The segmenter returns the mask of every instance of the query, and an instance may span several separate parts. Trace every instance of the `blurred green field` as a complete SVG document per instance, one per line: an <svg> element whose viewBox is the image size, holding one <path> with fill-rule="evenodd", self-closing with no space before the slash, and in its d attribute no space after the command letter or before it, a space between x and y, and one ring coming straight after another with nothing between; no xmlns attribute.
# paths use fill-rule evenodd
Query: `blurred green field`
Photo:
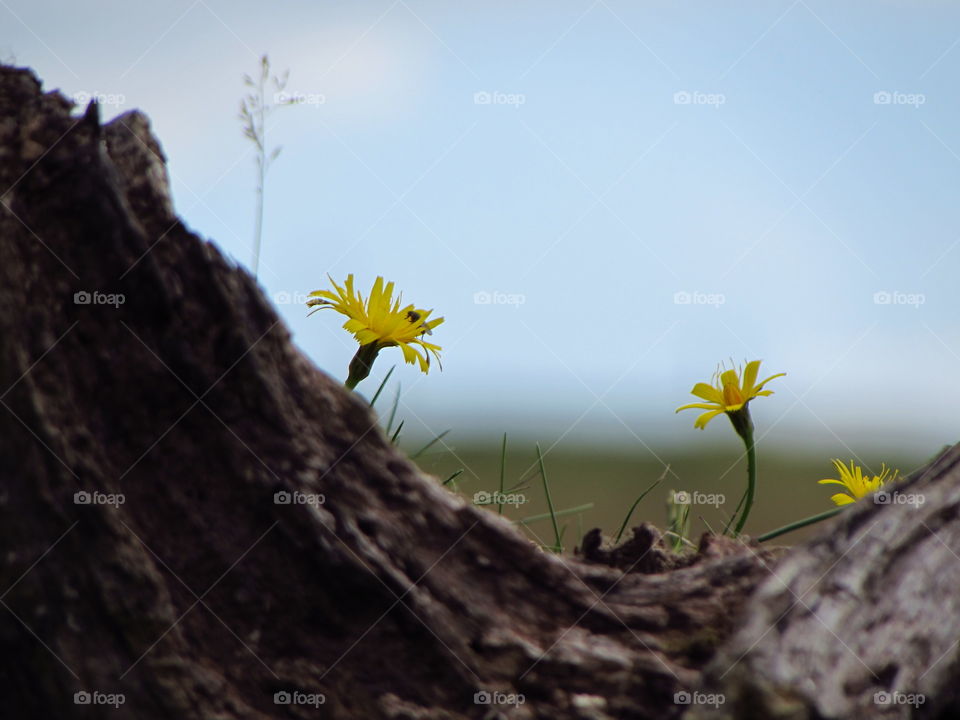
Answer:
<svg viewBox="0 0 960 720"><path fill-rule="evenodd" d="M663 529L666 525L666 498L670 489L717 496L725 502L717 506L696 503L691 506L691 537L695 541L708 526L719 531L728 520L746 487L746 465L740 444L731 441L729 447L703 448L692 442L690 447L610 448L556 446L543 457L556 511L592 503L592 508L561 518L565 550L571 550L581 533L598 526L610 537L616 533L635 498L664 473L664 463L671 468L666 478L636 507L630 525L648 520ZM759 447L758 495L745 531L754 536L835 507L831 501L832 486L817 485L817 480L833 475L832 457L850 461L843 448L808 449ZM500 442L455 444L446 438L446 448L439 443L416 459L421 468L442 481L461 468L463 472L455 481L458 491L471 498L478 492L499 490ZM523 495L526 502L518 507L506 506L503 514L516 521L548 512L538 468L534 443L511 440L506 454L506 489ZM883 461L906 475L932 458L941 449L932 447L927 455L905 450L860 453L861 460L877 473ZM531 522L526 531L532 539L548 545L554 542L550 519ZM821 524L781 536L776 542L791 545L823 529Z"/></svg>

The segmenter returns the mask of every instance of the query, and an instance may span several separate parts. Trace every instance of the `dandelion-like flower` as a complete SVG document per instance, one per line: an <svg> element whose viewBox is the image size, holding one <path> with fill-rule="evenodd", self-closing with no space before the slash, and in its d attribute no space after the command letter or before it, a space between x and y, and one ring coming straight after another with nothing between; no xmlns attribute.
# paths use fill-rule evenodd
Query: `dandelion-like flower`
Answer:
<svg viewBox="0 0 960 720"><path fill-rule="evenodd" d="M758 383L757 378L761 361L757 360L748 363L742 371L732 369L716 373L711 384L698 382L690 392L706 402L681 406L676 412L686 409L707 410L697 418L694 424L696 428L704 429L711 419L723 413L727 414L735 430L744 443L747 457L747 488L742 502L743 509L734 528L734 533L739 534L743 529L752 508L756 492L757 478L756 450L754 440L754 428L749 411L749 402L756 397L772 395L772 391L763 389L767 383L785 373L775 374Z"/></svg>
<svg viewBox="0 0 960 720"><path fill-rule="evenodd" d="M773 375L758 383L756 381L761 361L756 360L748 363L741 374L737 369L726 370L714 377L713 384L697 383L692 390L692 394L706 401L705 403L692 403L678 408L677 412L686 409L702 409L707 411L699 416L694 423L695 428L704 429L709 421L723 413L728 413L739 435L743 434L738 424L739 416L744 415L749 401L756 397L772 395L773 391L763 389L768 382L786 373L780 373ZM749 415L746 415L745 420L749 420Z"/></svg>
<svg viewBox="0 0 960 720"><path fill-rule="evenodd" d="M396 346L400 348L407 363L418 364L422 372L428 373L431 363L431 354L439 363L441 346L426 341L424 337L443 322L444 318L429 319L433 311L417 308L412 304L402 305L402 296L399 292L394 299L394 282L384 283L383 278L378 276L367 299L354 289L353 275L349 274L342 287L330 278L335 291L318 290L311 293L307 305L315 310L331 308L348 317L342 328L352 333L360 344L360 348L351 362L346 386L351 388L368 376L378 354L383 348Z"/></svg>
<svg viewBox="0 0 960 720"><path fill-rule="evenodd" d="M818 484L833 484L842 486L846 492L834 494L830 499L838 506L850 504L877 491L887 483L895 482L898 477L900 470L891 470L882 463L880 475L864 475L862 468L851 460L849 466L836 459L832 461L837 471L839 479L828 478L820 480Z"/></svg>

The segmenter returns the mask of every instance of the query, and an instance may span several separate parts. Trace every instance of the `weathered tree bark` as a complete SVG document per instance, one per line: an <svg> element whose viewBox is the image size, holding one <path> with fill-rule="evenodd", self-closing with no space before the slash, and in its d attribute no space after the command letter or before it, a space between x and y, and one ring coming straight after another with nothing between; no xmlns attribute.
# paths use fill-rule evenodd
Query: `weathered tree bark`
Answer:
<svg viewBox="0 0 960 720"><path fill-rule="evenodd" d="M171 207L162 152L143 115L129 112L101 128L95 106L78 118L59 94L45 94L27 70L0 67L0 470L0 600L1 688L4 718L486 718L672 718L704 708L675 703L677 691L713 688L730 696L719 712L731 717L856 717L874 686L930 692L918 716L947 717L958 705L949 681L957 662L957 612L960 475L953 453L909 485L928 497L921 511L863 503L831 524L819 540L788 553L707 537L696 556L678 561L659 545L656 530L644 525L619 549L604 548L598 533L588 534L580 558L556 557L533 546L510 524L461 500L421 473L387 441L365 403L315 368L290 342L287 331L251 277L183 227ZM82 692L124 695L121 707L76 704ZM324 705L278 704L277 692ZM780 578L804 601L794 606ZM315 503L277 503L292 494Z"/></svg>
<svg viewBox="0 0 960 720"><path fill-rule="evenodd" d="M707 668L707 687L726 693L726 703L720 708L705 708L696 718L767 718L771 720L810 718L960 718L960 686L957 682L960 636L960 446L955 446L890 493L881 496L888 504L858 503L825 533L785 557L757 589L746 608L743 623Z"/></svg>

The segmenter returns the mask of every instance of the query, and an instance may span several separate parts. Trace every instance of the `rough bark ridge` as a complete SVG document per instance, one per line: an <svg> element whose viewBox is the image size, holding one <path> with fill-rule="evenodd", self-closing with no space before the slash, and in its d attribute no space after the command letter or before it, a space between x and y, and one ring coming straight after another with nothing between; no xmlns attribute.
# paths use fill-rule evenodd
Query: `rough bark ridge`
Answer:
<svg viewBox="0 0 960 720"><path fill-rule="evenodd" d="M773 720L809 718L960 718L960 689L956 682L960 660L960 482L960 446L955 446L883 498L888 504L857 503L829 533L786 556L753 595L741 626L706 670L708 686L727 694L724 706L695 715L704 719L755 717Z"/></svg>
<svg viewBox="0 0 960 720"><path fill-rule="evenodd" d="M918 529L921 516L956 551L959 472L950 461L920 480L929 500L921 515L865 504L835 523L824 539L791 553L788 564L774 569L777 553L708 537L690 565L672 570L652 528L638 528L627 545L610 551L592 534L581 559L553 557L536 549L505 521L475 509L418 472L382 435L366 404L316 369L290 342L288 333L250 276L187 230L172 212L162 153L143 115L130 112L101 128L95 106L79 117L58 93L44 94L30 71L0 67L0 421L0 543L0 639L10 661L0 666L5 718L231 718L673 718L691 708L674 703L674 692L702 687L702 669L713 660L711 680L732 698L721 710L790 697L795 717L851 717L870 681L851 690L849 676L863 669L843 658L851 606L874 634L868 656L890 688L909 676L887 669L886 655L901 655L892 640L923 629L919 654L948 651L938 670L924 676L943 713L956 706L944 691L958 654L941 641L956 634L960 619L941 602L931 618L917 618L908 602L936 602L899 582L914 577L899 558L925 564L918 577L957 597L956 561ZM826 630L799 610L753 647L750 633L782 603L773 573L794 585L829 572L804 599L833 604ZM77 692L123 693L120 709L75 703ZM524 694L525 704L476 704L478 691ZM752 589L767 580L747 608L746 623L718 655ZM298 693L301 701L324 695L324 706L275 703L275 693ZM323 504L276 503L277 492L324 498ZM882 638L876 628L896 611L897 634ZM860 541L857 532L888 526L888 534ZM816 687L800 684L817 661ZM896 537L899 556L881 552ZM730 673L718 669L743 654ZM84 491L96 502L76 503Z"/></svg>

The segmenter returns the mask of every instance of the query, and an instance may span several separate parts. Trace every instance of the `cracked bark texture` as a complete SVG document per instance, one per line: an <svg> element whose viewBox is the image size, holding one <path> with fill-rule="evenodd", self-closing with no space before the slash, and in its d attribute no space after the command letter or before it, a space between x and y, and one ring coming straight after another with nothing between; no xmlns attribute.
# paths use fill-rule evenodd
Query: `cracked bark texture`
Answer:
<svg viewBox="0 0 960 720"><path fill-rule="evenodd" d="M824 534L787 555L755 591L744 612L744 622L706 669L706 687L726 693L726 703L718 708L701 708L692 716L705 719L736 718L801 719L836 718L960 718L960 687L956 683L960 660L960 447L953 447L882 498L887 504L858 503Z"/></svg>
<svg viewBox="0 0 960 720"><path fill-rule="evenodd" d="M854 717L874 678L846 655L858 622L871 648L856 647L888 687L902 687L933 653L948 653L917 685L938 692L918 713L949 712L955 707L948 681L957 652L942 643L956 632L956 520L957 473L950 455L913 483L927 493L928 503L914 514L899 506L859 506L826 528L820 539L788 553L705 536L696 555L679 561L664 550L654 527L641 526L617 549L592 532L578 557L557 557L539 550L503 519L474 507L424 475L387 441L366 403L313 366L298 348L253 279L179 222L172 207L162 151L142 113L128 113L101 127L95 105L80 113L26 70L0 66L0 473L0 638L8 658L0 669L5 718L139 718L676 718L705 708L674 703L675 692L716 687L730 696L720 710L737 717L788 702L794 717ZM823 611L817 620L777 589L780 578L799 592L822 573L803 601ZM75 703L76 692L123 693L120 708ZM476 704L478 691L524 695L524 704ZM324 695L323 706L276 704L275 694ZM277 504L277 492L323 496L322 504ZM76 504L82 492L124 497L123 505ZM753 643L767 620L775 629Z"/></svg>

